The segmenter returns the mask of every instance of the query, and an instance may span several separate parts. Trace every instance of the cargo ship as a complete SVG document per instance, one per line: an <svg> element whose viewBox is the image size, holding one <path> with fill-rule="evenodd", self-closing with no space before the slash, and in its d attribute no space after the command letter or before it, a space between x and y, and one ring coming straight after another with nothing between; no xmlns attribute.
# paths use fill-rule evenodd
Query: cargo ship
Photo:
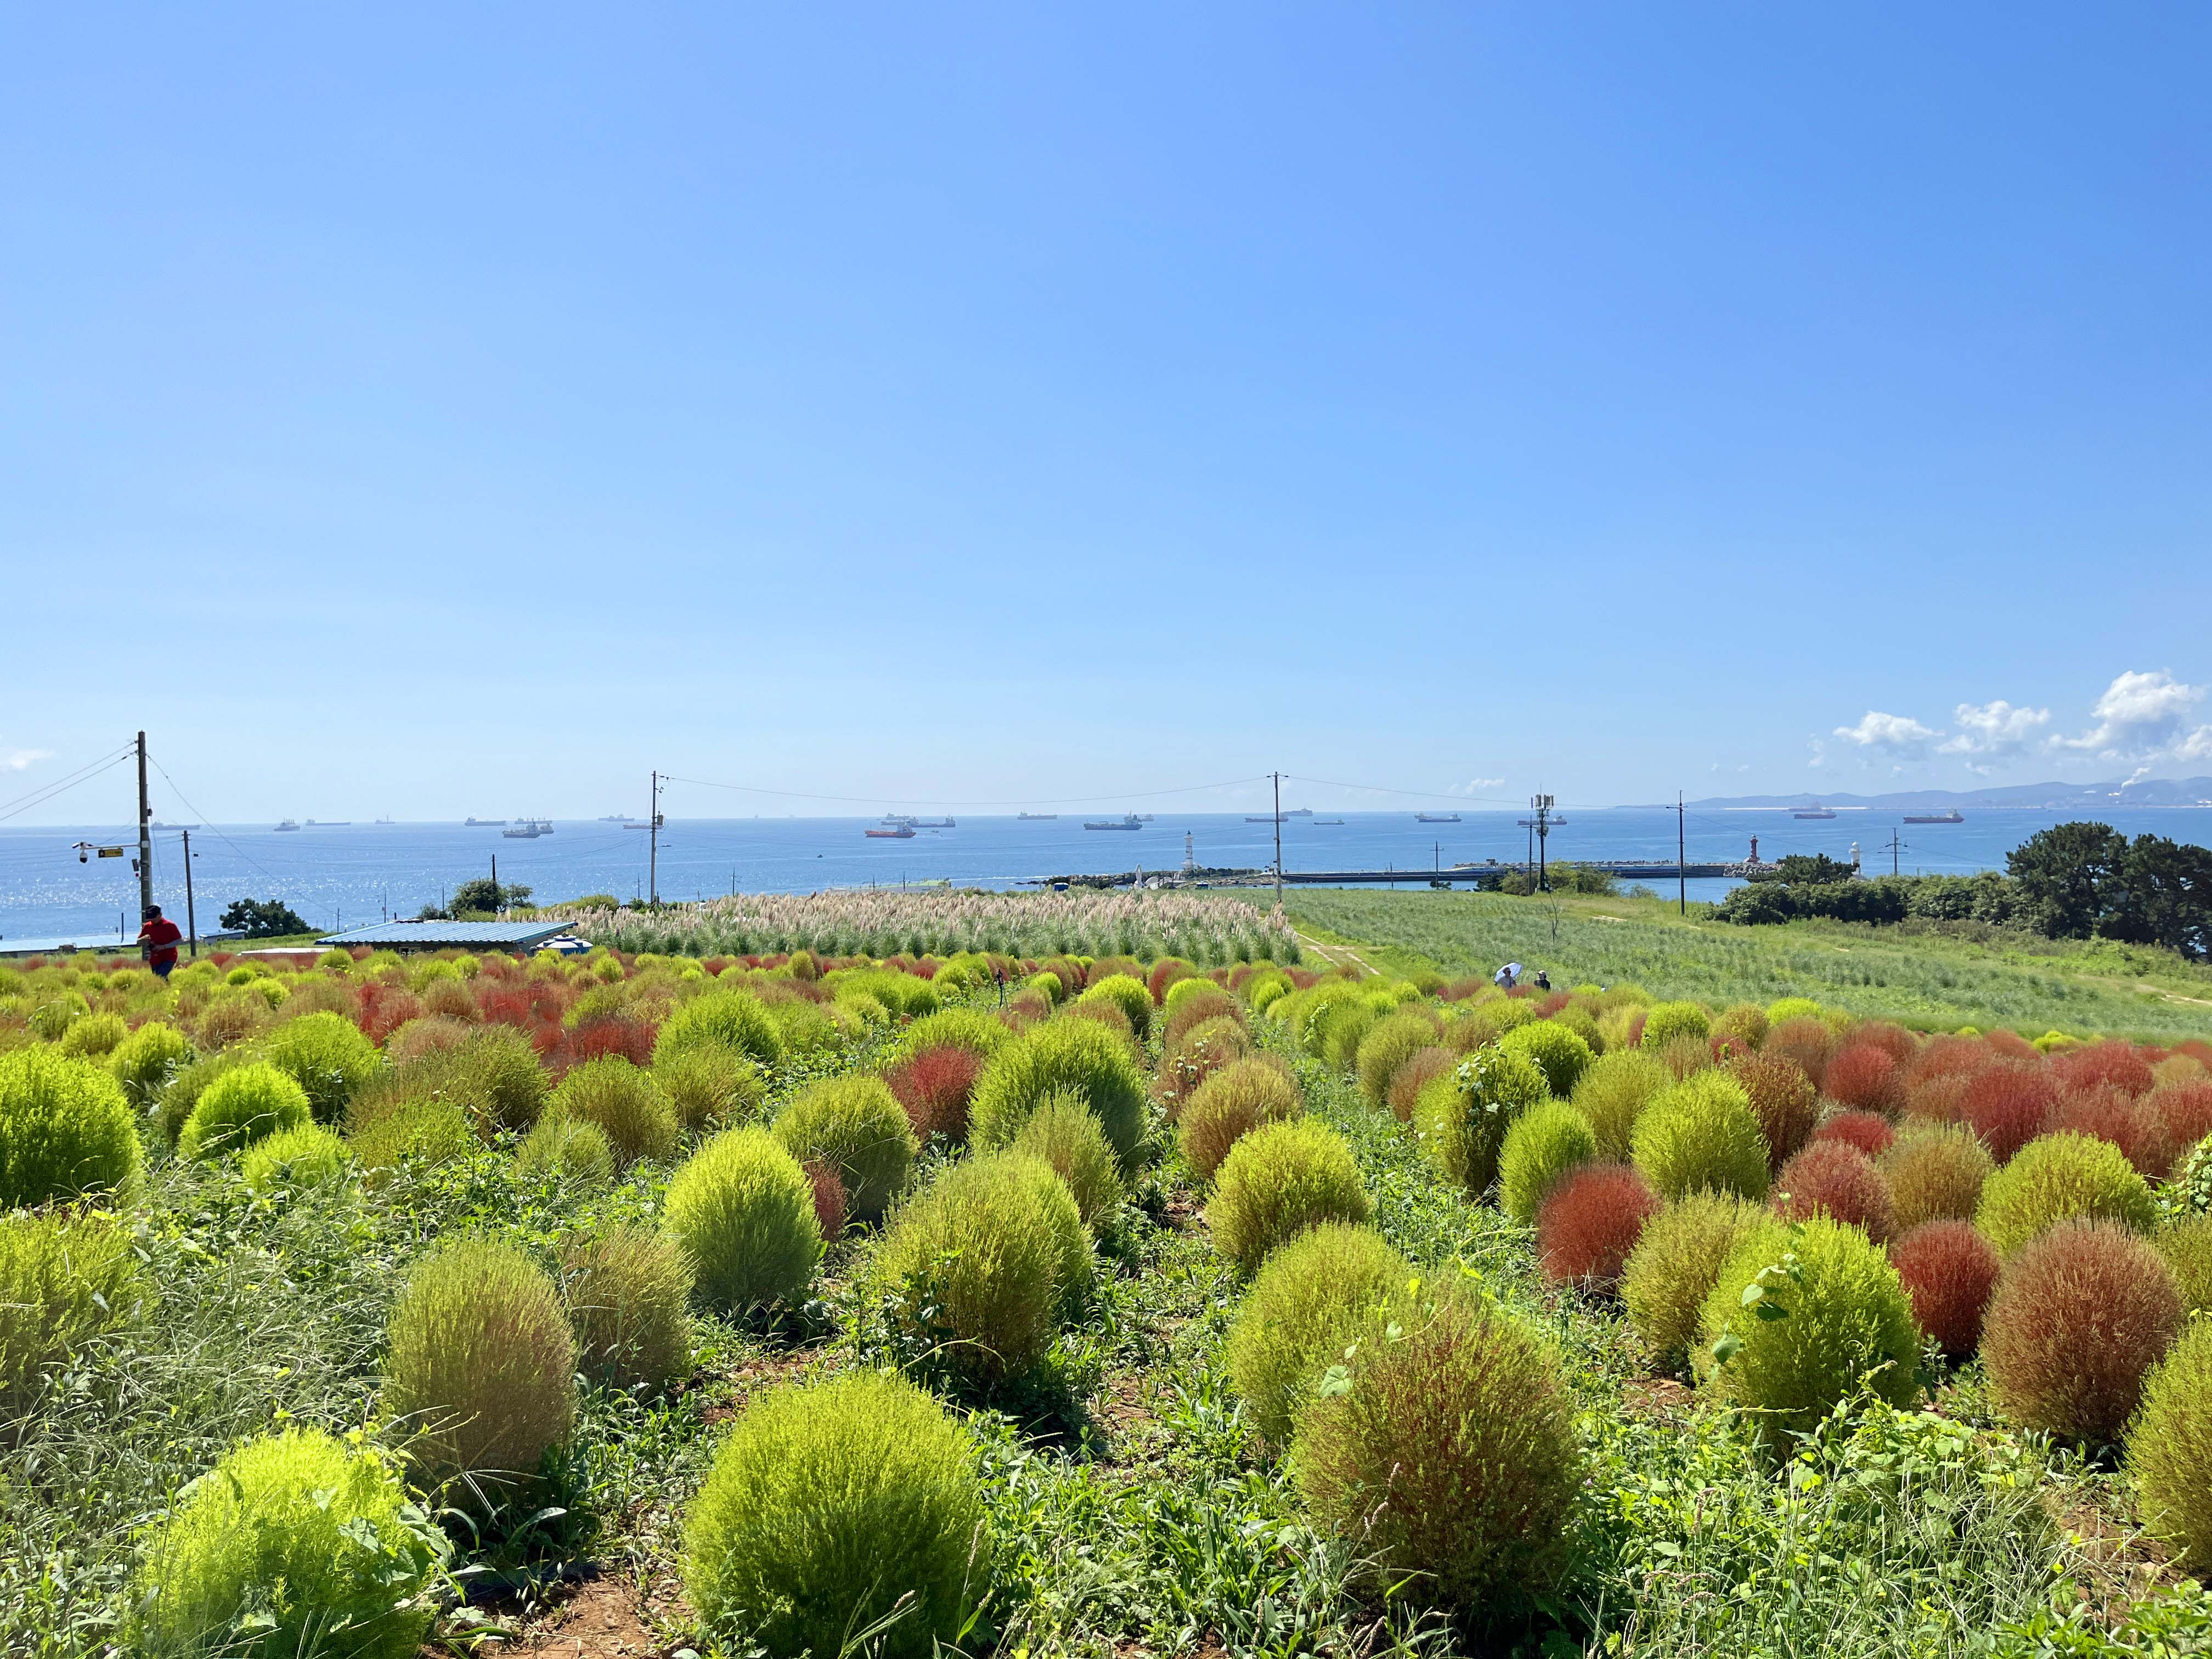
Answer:
<svg viewBox="0 0 2212 1659"><path fill-rule="evenodd" d="M1425 811L1418 811L1415 815L1417 823L1457 823L1462 821L1457 813L1440 814Z"/></svg>
<svg viewBox="0 0 2212 1659"><path fill-rule="evenodd" d="M1145 820L1132 812L1118 821L1086 821L1083 826L1088 830L1135 830L1142 828Z"/></svg>
<svg viewBox="0 0 2212 1659"><path fill-rule="evenodd" d="M901 839L914 838L916 832L910 823L899 823L893 827L883 828L869 828L864 830L864 836L868 838L886 838Z"/></svg>
<svg viewBox="0 0 2212 1659"><path fill-rule="evenodd" d="M1920 815L1906 814L1903 819L1904 823L1921 825L1942 824L1958 824L1965 822L1962 813L1955 807L1939 814Z"/></svg>
<svg viewBox="0 0 2212 1659"><path fill-rule="evenodd" d="M1800 820L1833 820L1838 816L1834 810L1826 808L1816 800L1809 807L1796 810L1793 814L1794 817Z"/></svg>
<svg viewBox="0 0 2212 1659"><path fill-rule="evenodd" d="M1056 821L1059 816L1057 813L1036 813L1023 811L1018 813L1018 821Z"/></svg>
<svg viewBox="0 0 2212 1659"><path fill-rule="evenodd" d="M288 818L282 821L275 827L276 832L296 832L302 827L296 821Z"/></svg>
<svg viewBox="0 0 2212 1659"><path fill-rule="evenodd" d="M504 827L506 820L484 820L471 817L465 819L465 827Z"/></svg>

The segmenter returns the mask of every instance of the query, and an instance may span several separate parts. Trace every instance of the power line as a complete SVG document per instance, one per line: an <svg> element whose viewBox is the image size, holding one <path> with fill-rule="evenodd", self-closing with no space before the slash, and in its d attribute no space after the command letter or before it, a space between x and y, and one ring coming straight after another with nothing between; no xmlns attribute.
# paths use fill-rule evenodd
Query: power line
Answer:
<svg viewBox="0 0 2212 1659"><path fill-rule="evenodd" d="M1441 792L1413 791L1387 787L1345 782L1284 773L1284 778L1338 788L1437 801L1480 802L1511 806L1520 803L1507 798L1486 797L1449 791Z"/></svg>
<svg viewBox="0 0 2212 1659"><path fill-rule="evenodd" d="M135 751L135 745L127 745L112 754L92 762L71 773L40 787L0 810L0 822L35 807L131 758Z"/></svg>
<svg viewBox="0 0 2212 1659"><path fill-rule="evenodd" d="M242 860L273 884L281 884L281 878L266 869L216 824L211 817L188 798L157 759L149 755L149 759L186 808ZM333 907L317 901L301 899L305 902L331 911L334 926L339 912ZM284 897L281 891L271 896Z"/></svg>

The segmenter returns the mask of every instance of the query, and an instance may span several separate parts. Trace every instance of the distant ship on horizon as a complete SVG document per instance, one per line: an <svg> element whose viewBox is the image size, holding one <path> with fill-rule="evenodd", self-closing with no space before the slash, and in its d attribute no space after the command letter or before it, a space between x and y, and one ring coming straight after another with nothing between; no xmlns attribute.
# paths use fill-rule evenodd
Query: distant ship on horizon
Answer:
<svg viewBox="0 0 2212 1659"><path fill-rule="evenodd" d="M901 822L893 827L884 828L873 827L864 830L864 836L868 838L913 838L916 832L911 823Z"/></svg>
<svg viewBox="0 0 2212 1659"><path fill-rule="evenodd" d="M550 820L526 818L517 819L514 825L502 830L502 837L516 839L532 839L554 833L554 827Z"/></svg>
<svg viewBox="0 0 2212 1659"><path fill-rule="evenodd" d="M301 827L298 822L287 818L282 821L275 827L276 832L295 832L300 830Z"/></svg>
<svg viewBox="0 0 2212 1659"><path fill-rule="evenodd" d="M1118 821L1086 821L1083 827L1087 830L1136 830L1141 829L1146 820L1131 812Z"/></svg>
<svg viewBox="0 0 2212 1659"><path fill-rule="evenodd" d="M1793 817L1801 820L1832 820L1838 817L1836 811L1826 807L1816 800L1808 808L1798 809L1793 812Z"/></svg>
<svg viewBox="0 0 2212 1659"><path fill-rule="evenodd" d="M1056 821L1059 816L1056 812L1036 813L1023 811L1018 813L1018 821Z"/></svg>
<svg viewBox="0 0 2212 1659"><path fill-rule="evenodd" d="M1904 815L1904 823L1922 825L1963 823L1966 820L1959 809L1953 807L1940 814Z"/></svg>
<svg viewBox="0 0 2212 1659"><path fill-rule="evenodd" d="M465 827L489 827L500 828L505 826L507 820L488 820L469 816L465 821Z"/></svg>
<svg viewBox="0 0 2212 1659"><path fill-rule="evenodd" d="M1417 811L1415 817L1417 823L1457 823L1462 821L1457 813L1439 814L1425 811Z"/></svg>
<svg viewBox="0 0 2212 1659"><path fill-rule="evenodd" d="M601 816L598 821L605 823L627 823L633 821L629 814L611 814Z"/></svg>
<svg viewBox="0 0 2212 1659"><path fill-rule="evenodd" d="M305 827L350 827L351 821L319 821L310 818L305 821Z"/></svg>

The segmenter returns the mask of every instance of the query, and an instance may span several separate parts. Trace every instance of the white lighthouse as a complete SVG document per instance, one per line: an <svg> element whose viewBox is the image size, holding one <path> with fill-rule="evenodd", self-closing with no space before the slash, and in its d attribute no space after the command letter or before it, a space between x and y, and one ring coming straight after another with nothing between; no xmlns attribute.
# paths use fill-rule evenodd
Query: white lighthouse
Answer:
<svg viewBox="0 0 2212 1659"><path fill-rule="evenodd" d="M1193 833L1187 830L1185 837L1185 852L1182 868L1184 875L1188 876L1194 873L1195 866Z"/></svg>

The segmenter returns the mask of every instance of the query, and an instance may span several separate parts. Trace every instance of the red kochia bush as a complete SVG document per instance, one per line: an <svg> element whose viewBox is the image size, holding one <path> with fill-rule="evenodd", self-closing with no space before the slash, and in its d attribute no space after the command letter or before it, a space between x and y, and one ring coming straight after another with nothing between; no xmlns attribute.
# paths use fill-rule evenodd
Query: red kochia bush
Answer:
<svg viewBox="0 0 2212 1659"><path fill-rule="evenodd" d="M1902 1114L1905 1099L1904 1077L1893 1056L1880 1047L1856 1042L1835 1053L1822 1075L1821 1091L1848 1107L1893 1118Z"/></svg>
<svg viewBox="0 0 2212 1659"><path fill-rule="evenodd" d="M2137 1407L2143 1377L2172 1343L2185 1320L2185 1308L2171 1272L2152 1246L2110 1222L2070 1221L2052 1227L2014 1254L1988 1310L1981 1349L1996 1406L2013 1423L2079 1439L2108 1442L2117 1439Z"/></svg>
<svg viewBox="0 0 2212 1659"><path fill-rule="evenodd" d="M1939 1077L1967 1075L1996 1063L2000 1056L1980 1037L1947 1035L1936 1036L1915 1054L1906 1066L1908 1086Z"/></svg>
<svg viewBox="0 0 2212 1659"><path fill-rule="evenodd" d="M1823 1086L1823 1074L1834 1048L1834 1036L1826 1022L1814 1017L1802 1017L1784 1021L1771 1028L1759 1049L1762 1054L1788 1058L1798 1065L1817 1088Z"/></svg>
<svg viewBox="0 0 2212 1659"><path fill-rule="evenodd" d="M2072 1089L2062 1094L2045 1121L2045 1133L2071 1130L2106 1140L2119 1148L2136 1169L2148 1178L2160 1179L2166 1173L2174 1152L2163 1117L2148 1097L2130 1093L2115 1084L2100 1083Z"/></svg>
<svg viewBox="0 0 2212 1659"><path fill-rule="evenodd" d="M2042 1055L2027 1039L2009 1030L1996 1029L1986 1033L1983 1040L2001 1059L2034 1062L2040 1061Z"/></svg>
<svg viewBox="0 0 2212 1659"><path fill-rule="evenodd" d="M2025 1144L2037 1135L2056 1100L2056 1085L2049 1071L2039 1064L2013 1063L1978 1073L1967 1085L1961 1103L1965 1118L2001 1164L2008 1161Z"/></svg>
<svg viewBox="0 0 2212 1659"><path fill-rule="evenodd" d="M1618 1283L1626 1259L1638 1242L1646 1220L1661 1208L1661 1200L1642 1175L1632 1166L1607 1162L1583 1164L1565 1176L1542 1200L1538 1217L1538 1242L1543 1273L1553 1282L1583 1283L1608 1289Z"/></svg>
<svg viewBox="0 0 2212 1659"><path fill-rule="evenodd" d="M1421 1089L1436 1078L1453 1070L1460 1056L1448 1048L1439 1046L1418 1048L1393 1074L1386 1099L1394 1115L1401 1122L1411 1122L1414 1103Z"/></svg>
<svg viewBox="0 0 2212 1659"><path fill-rule="evenodd" d="M2148 1098L2160 1117L2169 1146L2178 1157L2212 1133L2212 1081L2172 1083L2159 1086Z"/></svg>
<svg viewBox="0 0 2212 1659"><path fill-rule="evenodd" d="M1539 1018L1550 1018L1568 1006L1571 1000L1571 994L1562 991L1557 991L1545 998L1537 1005L1536 1012Z"/></svg>
<svg viewBox="0 0 2212 1659"><path fill-rule="evenodd" d="M1963 1117L1965 1095L1974 1073L1965 1072L1936 1073L1909 1081L1906 1092L1906 1115L1940 1122L1956 1122Z"/></svg>
<svg viewBox="0 0 2212 1659"><path fill-rule="evenodd" d="M1903 1066L1914 1059L1920 1046L1912 1033L1892 1023L1881 1021L1869 1021L1854 1027L1850 1033L1849 1041L1854 1046L1865 1045L1875 1048L1887 1054L1893 1061Z"/></svg>
<svg viewBox="0 0 2212 1659"><path fill-rule="evenodd" d="M1169 988L1178 981L1192 976L1192 969L1188 964L1174 958L1167 958L1155 964L1146 981L1156 1005L1164 1003Z"/></svg>
<svg viewBox="0 0 2212 1659"><path fill-rule="evenodd" d="M1811 1140L1839 1142L1853 1147L1869 1158L1879 1157L1895 1139L1895 1131L1887 1119L1875 1112L1864 1110L1847 1110L1833 1114L1814 1131Z"/></svg>
<svg viewBox="0 0 2212 1659"><path fill-rule="evenodd" d="M1802 1146L1809 1136L1818 1112L1818 1092L1801 1067L1786 1055L1762 1051L1735 1054L1727 1063L1729 1073L1745 1090L1768 1145L1770 1170L1778 1168Z"/></svg>
<svg viewBox="0 0 2212 1659"><path fill-rule="evenodd" d="M2129 1044L2116 1039L2055 1055L2051 1067L2064 1085L2079 1090L2099 1083L2113 1085L2133 1096L2149 1092L2156 1081L2150 1064Z"/></svg>
<svg viewBox="0 0 2212 1659"><path fill-rule="evenodd" d="M884 1081L904 1110L917 1136L926 1142L933 1134L957 1142L966 1138L969 1105L983 1057L966 1048L946 1045L925 1048L897 1062L884 1073Z"/></svg>
<svg viewBox="0 0 2212 1659"><path fill-rule="evenodd" d="M816 1215L823 1241L834 1243L842 1235L848 1213L848 1194L835 1162L811 1160L801 1166L811 1184Z"/></svg>
<svg viewBox="0 0 2212 1659"><path fill-rule="evenodd" d="M643 1021L625 1014L608 1014L582 1020L569 1036L565 1055L567 1065L579 1065L609 1055L618 1055L641 1068L651 1065L658 1028L657 1023Z"/></svg>
<svg viewBox="0 0 2212 1659"><path fill-rule="evenodd" d="M1858 1225L1877 1243L1887 1238L1892 1226L1892 1200L1887 1180L1863 1151L1842 1140L1815 1139L1784 1164L1775 1179L1771 1208L1784 1221L1799 1221L1822 1214L1839 1222Z"/></svg>
<svg viewBox="0 0 2212 1659"><path fill-rule="evenodd" d="M1910 1296L1917 1324L1954 1361L1970 1358L1979 1345L1986 1306L2002 1269L1995 1247L1969 1221L1946 1219L1929 1222L1910 1231L1890 1246L1890 1258Z"/></svg>
<svg viewBox="0 0 2212 1659"><path fill-rule="evenodd" d="M381 981L371 980L362 982L356 988L356 1024L372 1042L381 1047L392 1032L424 1012L421 1000L404 987Z"/></svg>

